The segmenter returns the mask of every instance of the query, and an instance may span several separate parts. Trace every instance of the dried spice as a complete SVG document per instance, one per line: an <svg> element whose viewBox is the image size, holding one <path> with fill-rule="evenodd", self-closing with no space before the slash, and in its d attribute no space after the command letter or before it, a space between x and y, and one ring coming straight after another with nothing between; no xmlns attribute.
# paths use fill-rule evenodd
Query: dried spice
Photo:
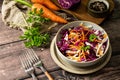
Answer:
<svg viewBox="0 0 120 80"><path fill-rule="evenodd" d="M107 7L105 3L103 2L97 1L90 4L90 9L94 10L95 11L103 11L107 10Z"/></svg>

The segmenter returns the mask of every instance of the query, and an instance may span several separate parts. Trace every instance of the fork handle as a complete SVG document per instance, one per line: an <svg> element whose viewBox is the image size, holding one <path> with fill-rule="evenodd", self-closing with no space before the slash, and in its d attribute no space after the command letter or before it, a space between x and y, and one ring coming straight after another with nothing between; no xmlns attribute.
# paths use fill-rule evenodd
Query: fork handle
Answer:
<svg viewBox="0 0 120 80"><path fill-rule="evenodd" d="M33 79L34 80L38 80L34 73L31 73L31 75Z"/></svg>
<svg viewBox="0 0 120 80"><path fill-rule="evenodd" d="M39 66L38 68L42 70L49 80L54 80L52 77L46 70L43 66Z"/></svg>
<svg viewBox="0 0 120 80"><path fill-rule="evenodd" d="M54 80L50 74L46 71L47 72L44 72L48 79L50 80Z"/></svg>

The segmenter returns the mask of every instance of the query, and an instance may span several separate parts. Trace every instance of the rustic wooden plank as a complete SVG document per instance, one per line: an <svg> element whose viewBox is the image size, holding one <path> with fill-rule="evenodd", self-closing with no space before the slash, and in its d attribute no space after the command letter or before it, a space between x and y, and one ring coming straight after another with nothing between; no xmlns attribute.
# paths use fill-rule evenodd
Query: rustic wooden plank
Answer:
<svg viewBox="0 0 120 80"><path fill-rule="evenodd" d="M118 56L112 56L112 57L109 63L101 70L95 73L90 75L90 77L92 80L96 79L94 80L119 80L120 78L120 67L119 63L120 65L119 59L120 55L116 55Z"/></svg>
<svg viewBox="0 0 120 80"><path fill-rule="evenodd" d="M91 74L83 75L78 75L66 72L67 71L62 70L54 71L55 72L50 72L50 73L54 78L56 80L119 80L120 78L120 64L119 66L120 62L118 62L120 59L119 60L120 56L120 55L116 56L113 56L108 64L102 69L101 70ZM42 74L43 75L39 75L38 78L41 80L47 80L47 77L46 76ZM27 80L32 80L32 78L27 78L29 79L24 79ZM116 62L118 63L115 63Z"/></svg>
<svg viewBox="0 0 120 80"><path fill-rule="evenodd" d="M78 19L83 20L89 21L93 22L97 24L101 24L104 20L106 18L97 18L92 16L88 13L87 6L89 0L81 0L80 4L79 2L78 5L79 6L72 8L74 9L69 9L68 11L66 10L62 10L68 13L70 13L76 16ZM110 8L110 13L112 11L114 7L114 3L113 0L108 0L109 4L111 5ZM61 7L58 2L57 0L52 0L55 4Z"/></svg>
<svg viewBox="0 0 120 80"><path fill-rule="evenodd" d="M1 7L3 0L0 0L0 14L1 12Z"/></svg>
<svg viewBox="0 0 120 80"><path fill-rule="evenodd" d="M118 52L120 51L120 44L119 46L120 42L120 26L119 28L120 22L120 8L119 4L120 6L120 1L119 0L115 0L115 4L116 4L115 8L112 14L109 16L108 17L101 25L106 31L108 33L110 40L110 44L111 42L113 52ZM117 53L113 53L115 54Z"/></svg>
<svg viewBox="0 0 120 80"><path fill-rule="evenodd" d="M94 80L94 79L98 80L102 79L106 79L109 78L110 80L109 75L114 77L111 78L113 80L115 79L118 79L120 75L119 72L120 74L120 67L119 63L120 65L119 59L120 61L120 55L114 56L113 55L110 61L108 65L107 63L107 66L101 70L93 74L87 75L77 75L66 72L64 73L60 73L60 71L56 72L56 71L53 70L58 70L59 68L52 60L50 56L49 49L45 49L44 51L41 51L40 48L36 48L38 49L33 49L36 51L37 55L39 55L41 58L44 64L48 71L54 71L54 72L51 73L54 78L58 78L58 79L55 80L59 80L59 78L61 78L65 79L66 80L68 79L69 80L69 78L74 80L76 79L80 80L78 79L83 79L83 80L87 78L88 79ZM0 54L1 52L0 59L0 77L2 80L6 79L4 80L13 80L23 78L28 78L28 80L32 80L24 71L18 59L18 55L22 52L20 51L25 49L25 48L23 44L23 42L16 42L18 43L14 43L6 45L0 46ZM37 74L42 74L38 77L41 78L39 79L46 80L46 78L44 74L43 75L41 71L37 69ZM13 74L10 76L8 75ZM64 75L66 76L63 76Z"/></svg>
<svg viewBox="0 0 120 80"><path fill-rule="evenodd" d="M43 51L40 50L40 48L34 49L36 52L41 58L46 68L55 79L56 80L91 80L119 80L120 78L120 54L119 56L120 48L120 29L119 24L120 26L119 20L120 22L120 14L119 16L120 10L120 2L119 0L115 0L116 2L116 8L111 16L108 17L101 25L107 32L109 34L112 47L113 51L113 55L109 63L101 70L95 73L87 75L77 75L66 72L62 70L58 70L60 69L54 62L51 58L49 50L49 48L47 48ZM21 31L9 28L10 27L3 25L5 24L1 21L1 17L0 18L0 44L6 44L7 45L4 45L0 46L0 80L12 80L24 78L28 78L27 80L32 80L29 75L26 74L23 69L19 61L17 56L21 53L22 52L20 51L25 49L23 42L13 42L15 41L19 41L19 37L18 37L21 33ZM43 80L47 80L46 76L39 70L37 68L37 74L39 78L39 79ZM1 15L1 13L0 12L0 17ZM8 44L5 43L10 43ZM1 0L0 1L1 3ZM14 43L11 43L12 42ZM116 52L118 53L115 53ZM51 72L52 71L54 72Z"/></svg>
<svg viewBox="0 0 120 80"><path fill-rule="evenodd" d="M2 16L0 12L0 45L3 44L4 44L16 41L20 40L19 38L20 34L21 36L23 32L19 30L11 28L10 27L5 25L2 20Z"/></svg>
<svg viewBox="0 0 120 80"><path fill-rule="evenodd" d="M116 19L118 20L107 20L109 21L104 24L104 26L103 24L104 28L108 34L110 39L110 42L112 47L113 53L115 51L116 52L120 51L119 48L120 50L120 44L119 46L120 42L120 27L118 27L120 24L120 19ZM112 22L115 21L114 23Z"/></svg>
<svg viewBox="0 0 120 80"><path fill-rule="evenodd" d="M2 80L6 79L4 80L9 80L16 79L14 78L20 75L23 75L24 73L24 72L20 66L20 62L18 60L18 56L17 56L21 49L22 51L23 47L23 44L22 43L18 43L16 44L12 44L1 46L0 47L0 54L1 52L0 57L0 75L1 73L0 77ZM11 75L11 76L8 75L13 74L14 76Z"/></svg>
<svg viewBox="0 0 120 80"><path fill-rule="evenodd" d="M1 12L2 4L3 0L0 0L0 45L12 42L21 40L19 38L20 34L21 36L23 32L19 30L11 28L8 26L6 26L2 20L2 16Z"/></svg>
<svg viewBox="0 0 120 80"><path fill-rule="evenodd" d="M25 49L23 42L17 42L15 43L9 44L0 46L0 54L1 52L0 57L0 75L1 73L0 78L2 80L12 80L18 78L22 78L29 77L29 75L27 75L24 71L24 69L23 69L19 60L18 57L22 51L23 50ZM59 68L54 62L51 58L49 50L49 48L45 49L42 51L38 48L36 49L35 50L35 51L39 57L41 57L42 62L43 60L44 65L48 71L53 71L59 69ZM42 73L40 69L39 71L37 68L36 72L37 70L37 74L41 74Z"/></svg>

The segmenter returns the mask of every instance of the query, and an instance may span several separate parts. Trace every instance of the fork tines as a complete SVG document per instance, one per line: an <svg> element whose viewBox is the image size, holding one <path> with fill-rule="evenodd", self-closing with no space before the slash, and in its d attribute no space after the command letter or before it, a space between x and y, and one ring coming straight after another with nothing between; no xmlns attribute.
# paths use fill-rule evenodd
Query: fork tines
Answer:
<svg viewBox="0 0 120 80"><path fill-rule="evenodd" d="M28 49L27 52L29 56L31 63L34 64L39 61L40 61L40 60L37 55L34 51L33 49Z"/></svg>
<svg viewBox="0 0 120 80"><path fill-rule="evenodd" d="M53 80L53 78L51 76L46 70L43 66L41 61L37 55L34 51L33 49L27 49L24 54L24 56L23 54L20 58L22 64L25 69L26 72L29 72L29 69L33 69L33 65L34 66L41 69L45 74L48 78L49 80ZM27 58L26 59L26 57L27 57ZM25 59L22 59L23 58ZM32 68L29 68L30 67ZM34 76L33 75L33 77L34 77Z"/></svg>
<svg viewBox="0 0 120 80"><path fill-rule="evenodd" d="M33 67L31 63L28 58L28 54L23 54L25 55L20 55L19 57L22 65L25 70L25 73L29 68L33 68Z"/></svg>
<svg viewBox="0 0 120 80"><path fill-rule="evenodd" d="M31 64L31 59L28 53L29 52L27 52L23 53L23 54L19 56L19 58L23 67L24 68L26 73L30 74L32 76L33 80L38 80L34 73L34 69L35 70L32 63Z"/></svg>

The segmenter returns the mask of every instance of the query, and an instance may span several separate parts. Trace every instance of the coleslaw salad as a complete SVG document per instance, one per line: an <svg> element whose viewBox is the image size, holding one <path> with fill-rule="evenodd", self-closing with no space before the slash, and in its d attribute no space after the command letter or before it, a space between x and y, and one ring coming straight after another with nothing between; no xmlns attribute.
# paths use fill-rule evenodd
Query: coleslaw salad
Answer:
<svg viewBox="0 0 120 80"><path fill-rule="evenodd" d="M89 26L83 26L85 25L81 24L80 25L76 27L77 26L73 26L71 27L70 25L69 29L65 29L61 30L60 34L61 36L60 40L57 43L57 45L62 54L68 58L75 61L80 62L85 62L94 60L102 56L103 55L107 45L108 37L106 33L104 33L100 30L93 29L88 27Z"/></svg>

